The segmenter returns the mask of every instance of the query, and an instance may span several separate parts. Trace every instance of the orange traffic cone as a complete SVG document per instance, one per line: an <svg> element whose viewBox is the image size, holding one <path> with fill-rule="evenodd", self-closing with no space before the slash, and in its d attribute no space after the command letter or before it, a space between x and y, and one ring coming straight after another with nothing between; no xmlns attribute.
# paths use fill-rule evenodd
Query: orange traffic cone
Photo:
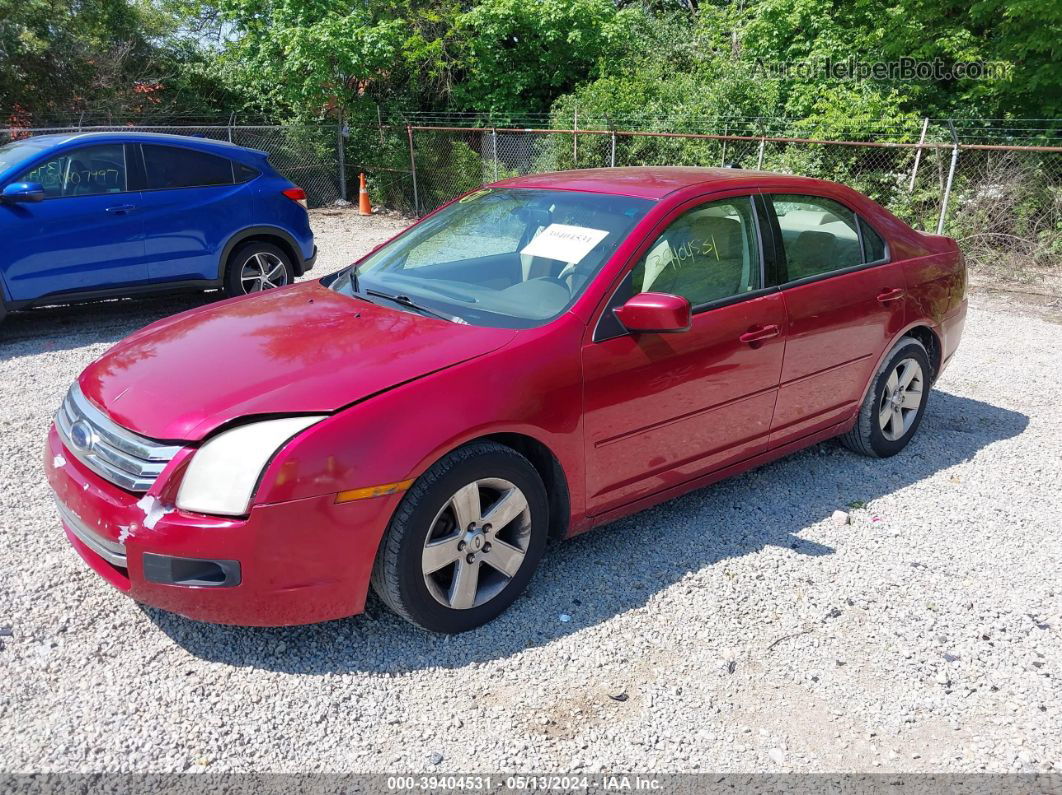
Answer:
<svg viewBox="0 0 1062 795"><path fill-rule="evenodd" d="M371 215L372 211L369 195L366 186L366 178L364 173L360 173L359 178L360 187L359 190L359 214L363 216Z"/></svg>

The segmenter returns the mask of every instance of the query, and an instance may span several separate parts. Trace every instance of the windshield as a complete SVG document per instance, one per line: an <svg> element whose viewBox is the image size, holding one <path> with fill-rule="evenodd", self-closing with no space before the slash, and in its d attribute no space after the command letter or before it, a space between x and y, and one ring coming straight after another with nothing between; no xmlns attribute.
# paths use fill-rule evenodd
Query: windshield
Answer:
<svg viewBox="0 0 1062 795"><path fill-rule="evenodd" d="M648 200L614 195L564 191L517 189L484 189L459 200L411 229L364 260L358 270L358 296L394 306L395 301L384 301L380 295L405 298L405 302L468 324L512 328L532 328L558 316L570 306L653 203ZM332 289L351 295L354 282L345 271L331 282Z"/></svg>
<svg viewBox="0 0 1062 795"><path fill-rule="evenodd" d="M39 154L43 147L31 140L8 143L0 147L0 172L4 171L11 167L24 161L37 154Z"/></svg>

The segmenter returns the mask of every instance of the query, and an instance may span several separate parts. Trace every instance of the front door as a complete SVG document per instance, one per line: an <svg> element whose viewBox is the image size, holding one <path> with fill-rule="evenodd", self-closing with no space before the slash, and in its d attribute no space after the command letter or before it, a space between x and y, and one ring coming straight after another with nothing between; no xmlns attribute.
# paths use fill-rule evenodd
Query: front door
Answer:
<svg viewBox="0 0 1062 795"><path fill-rule="evenodd" d="M691 329L680 333L626 333L608 310L583 350L588 509L592 516L765 451L783 357L786 316L781 295L764 285L756 212L751 196L740 196L708 202L694 202L677 212L652 239L609 307L637 292L667 292L688 298L695 309Z"/></svg>
<svg viewBox="0 0 1062 795"><path fill-rule="evenodd" d="M41 183L45 191L45 200L33 203L0 204L0 236L5 244L0 257L11 300L32 300L51 294L100 290L145 280L145 250L139 192L128 190L125 145L103 144L59 152L36 164L12 181Z"/></svg>

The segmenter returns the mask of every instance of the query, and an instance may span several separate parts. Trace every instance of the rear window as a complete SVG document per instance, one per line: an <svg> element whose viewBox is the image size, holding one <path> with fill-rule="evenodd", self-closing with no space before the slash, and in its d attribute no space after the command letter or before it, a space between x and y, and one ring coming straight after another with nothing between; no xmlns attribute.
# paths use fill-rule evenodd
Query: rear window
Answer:
<svg viewBox="0 0 1062 795"><path fill-rule="evenodd" d="M771 197L782 236L789 281L811 277L861 264L862 256L855 216L850 210L839 203L823 197L779 194Z"/></svg>
<svg viewBox="0 0 1062 795"><path fill-rule="evenodd" d="M150 190L229 185L234 183L232 162L226 158L188 149L148 144L144 144L143 149L146 172L146 186Z"/></svg>
<svg viewBox="0 0 1062 795"><path fill-rule="evenodd" d="M253 167L234 161L233 160L234 177L236 183L243 183L252 180L261 173Z"/></svg>

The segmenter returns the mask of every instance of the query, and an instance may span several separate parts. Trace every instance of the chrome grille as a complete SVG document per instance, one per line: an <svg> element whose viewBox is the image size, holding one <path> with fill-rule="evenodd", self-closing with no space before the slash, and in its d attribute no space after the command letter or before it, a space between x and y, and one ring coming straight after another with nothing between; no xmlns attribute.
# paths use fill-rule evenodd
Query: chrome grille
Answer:
<svg viewBox="0 0 1062 795"><path fill-rule="evenodd" d="M105 538L90 528L70 509L66 506L56 497L56 504L62 520L69 530L87 546L105 560L115 566L126 567L127 563L126 551L123 543Z"/></svg>
<svg viewBox="0 0 1062 795"><path fill-rule="evenodd" d="M179 450L179 446L165 445L134 433L118 425L90 403L75 382L71 387L55 419L56 428L68 452L103 478L125 489L136 492L146 492Z"/></svg>

